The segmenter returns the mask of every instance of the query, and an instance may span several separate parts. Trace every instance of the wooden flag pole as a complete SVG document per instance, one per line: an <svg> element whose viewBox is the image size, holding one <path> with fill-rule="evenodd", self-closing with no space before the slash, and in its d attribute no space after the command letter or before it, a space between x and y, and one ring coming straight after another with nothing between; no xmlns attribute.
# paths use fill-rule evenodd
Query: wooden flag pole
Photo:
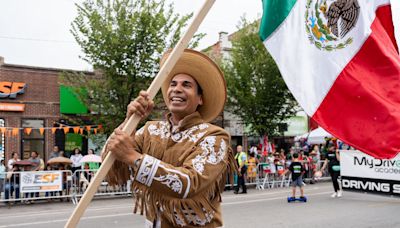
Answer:
<svg viewBox="0 0 400 228"><path fill-rule="evenodd" d="M194 34L216 0L206 0L199 12L196 15L185 34L184 34L163 65L157 75L153 80L147 91L149 94L150 99L154 99L161 86L189 43ZM64 227L67 228L75 228L92 199L98 188L115 161L115 158L110 150L96 174L90 183L84 194ZM141 118L133 114L124 126L122 130L130 135L134 132ZM105 149L104 145L102 153Z"/></svg>

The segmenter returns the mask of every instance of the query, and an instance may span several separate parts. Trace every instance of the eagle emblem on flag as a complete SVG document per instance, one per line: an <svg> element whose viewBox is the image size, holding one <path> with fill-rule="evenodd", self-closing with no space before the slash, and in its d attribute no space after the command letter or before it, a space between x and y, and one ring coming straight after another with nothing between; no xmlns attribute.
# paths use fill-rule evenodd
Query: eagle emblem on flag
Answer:
<svg viewBox="0 0 400 228"><path fill-rule="evenodd" d="M348 33L356 26L360 12L360 8L358 0L307 0L305 18L306 31L311 44L314 44L319 50L332 51L342 49L351 44L354 40L350 37L347 37Z"/></svg>

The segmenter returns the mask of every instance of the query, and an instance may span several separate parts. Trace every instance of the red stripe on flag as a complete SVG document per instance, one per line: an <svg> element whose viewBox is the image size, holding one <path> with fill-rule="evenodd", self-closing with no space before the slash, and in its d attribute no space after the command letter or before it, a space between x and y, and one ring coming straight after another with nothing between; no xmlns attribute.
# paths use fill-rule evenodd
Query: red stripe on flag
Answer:
<svg viewBox="0 0 400 228"><path fill-rule="evenodd" d="M377 11L377 16L371 27L372 33L360 50L348 64L338 77L330 90L313 117L322 127L338 138L360 150L372 156L379 158L393 158L400 150L400 59L395 43L390 6L382 6Z"/></svg>

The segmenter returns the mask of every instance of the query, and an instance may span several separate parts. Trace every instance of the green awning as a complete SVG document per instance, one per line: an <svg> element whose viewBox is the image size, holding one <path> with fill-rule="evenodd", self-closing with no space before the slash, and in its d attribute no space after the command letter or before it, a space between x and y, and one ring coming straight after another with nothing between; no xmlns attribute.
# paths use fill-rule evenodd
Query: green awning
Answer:
<svg viewBox="0 0 400 228"><path fill-rule="evenodd" d="M63 114L87 114L88 110L86 106L79 100L78 96L72 87L64 86L65 85L60 85L60 112Z"/></svg>

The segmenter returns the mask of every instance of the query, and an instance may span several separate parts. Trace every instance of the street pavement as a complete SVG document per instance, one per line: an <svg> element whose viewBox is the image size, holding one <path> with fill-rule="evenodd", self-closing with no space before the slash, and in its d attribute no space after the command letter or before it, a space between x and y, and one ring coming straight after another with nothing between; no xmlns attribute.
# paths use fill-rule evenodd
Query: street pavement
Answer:
<svg viewBox="0 0 400 228"><path fill-rule="evenodd" d="M261 190L250 189L247 194L234 195L232 191L228 191L223 194L223 201L222 205L225 228L238 228L303 227L307 228L318 227L326 228L331 227L389 227L393 228L400 227L400 198L394 197L345 191L342 198L330 198L333 188L330 182L305 186L305 192L308 198L308 203L297 202L288 204L286 199L290 192L290 188ZM38 202L30 205L15 205L9 208L3 205L0 206L0 227L28 227L32 228L63 227L75 206L71 203L62 202ZM113 227L144 227L144 218L138 215L132 215L132 198L97 199L92 202L80 222L78 227L92 228Z"/></svg>

